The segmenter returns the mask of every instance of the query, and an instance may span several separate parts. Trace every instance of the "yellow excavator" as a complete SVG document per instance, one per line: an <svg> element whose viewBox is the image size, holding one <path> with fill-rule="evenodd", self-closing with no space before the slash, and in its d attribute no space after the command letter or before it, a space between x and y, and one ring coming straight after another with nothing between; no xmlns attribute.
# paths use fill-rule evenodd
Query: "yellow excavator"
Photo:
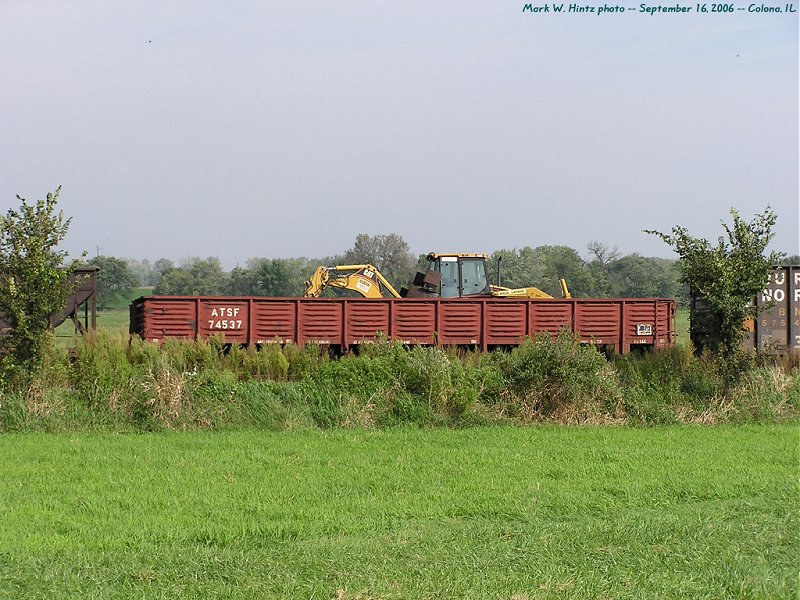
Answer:
<svg viewBox="0 0 800 600"><path fill-rule="evenodd" d="M352 290L367 298L401 297L401 295L381 273L375 266L367 264L347 265L327 267L319 265L305 284L304 297L319 297L326 287Z"/></svg>
<svg viewBox="0 0 800 600"><path fill-rule="evenodd" d="M464 253L429 253L426 257L429 262L429 269L426 273L418 272L409 286L398 292L374 265L366 264L333 266L329 267L319 266L305 283L304 297L319 297L326 287L352 290L366 298L436 297L447 298L483 296L514 298L554 298L536 287L512 288L488 284L487 255ZM572 298L565 281L561 279L562 298Z"/></svg>

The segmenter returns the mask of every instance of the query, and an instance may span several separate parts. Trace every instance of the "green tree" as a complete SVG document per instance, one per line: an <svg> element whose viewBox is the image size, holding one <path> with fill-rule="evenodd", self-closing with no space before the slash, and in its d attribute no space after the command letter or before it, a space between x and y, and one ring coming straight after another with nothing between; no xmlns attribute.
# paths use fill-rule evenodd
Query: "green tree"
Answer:
<svg viewBox="0 0 800 600"><path fill-rule="evenodd" d="M261 259L250 259L246 267L234 267L227 282L227 293L234 295L249 295L275 297L293 296L291 286L290 259Z"/></svg>
<svg viewBox="0 0 800 600"><path fill-rule="evenodd" d="M353 247L346 252L343 259L348 264L371 264L377 267L386 278L398 289L413 277L417 259L410 251L408 245L402 237L396 234L380 235L371 236L366 234L359 234L356 238Z"/></svg>
<svg viewBox="0 0 800 600"><path fill-rule="evenodd" d="M76 260L63 269L67 253L56 249L66 235L72 219L65 219L62 211L57 210L57 201L60 191L60 187L53 193L48 193L45 199L31 203L17 195L21 205L18 210L9 209L5 216L0 218L0 310L9 329L6 335L0 336L0 354L5 356L2 365L16 367L27 373L32 373L40 366L50 324L50 316L62 310L71 291L68 275L77 264Z"/></svg>
<svg viewBox="0 0 800 600"><path fill-rule="evenodd" d="M491 283L498 283L498 258L500 270L500 285L511 288L528 287L539 287L544 285L545 277L544 266L537 256L535 249L527 246L520 249L503 249L493 252L488 261L488 275Z"/></svg>
<svg viewBox="0 0 800 600"><path fill-rule="evenodd" d="M215 257L208 257L208 258L194 260L189 269L194 280L195 290L194 294L201 295L218 295L222 294L226 283L226 275L221 266L219 259Z"/></svg>
<svg viewBox="0 0 800 600"><path fill-rule="evenodd" d="M519 250L500 250L493 253L488 264L490 282L497 283L497 259L501 256L501 285L508 287L536 287L555 297L561 297L560 278L565 279L572 294L576 296L586 296L593 295L595 287L595 280L581 257L574 249L564 246L540 246L536 248L526 247Z"/></svg>
<svg viewBox="0 0 800 600"><path fill-rule="evenodd" d="M222 269L219 259L215 257L209 257L205 259L195 257L189 259L179 268L166 269L162 275L153 292L157 295L205 295L209 296L220 295L227 289L226 276Z"/></svg>
<svg viewBox="0 0 800 600"><path fill-rule="evenodd" d="M172 268L163 273L158 283L153 290L153 295L195 295L194 278L188 269L182 268Z"/></svg>
<svg viewBox="0 0 800 600"><path fill-rule="evenodd" d="M282 297L291 295L290 284L290 276L289 267L286 260L282 259L270 259L261 261L257 273L257 278L259 285L259 294L265 296Z"/></svg>
<svg viewBox="0 0 800 600"><path fill-rule="evenodd" d="M100 268L97 277L97 290L96 294L98 307L103 310L115 302L128 299L139 282L130 269L128 262L124 260L106 256L98 256L90 259L89 264Z"/></svg>
<svg viewBox="0 0 800 600"><path fill-rule="evenodd" d="M616 259L608 265L608 273L611 295L617 297L652 297L669 298L676 297L680 291L679 274L675 272L672 265L674 261L656 258L644 257L635 253Z"/></svg>
<svg viewBox="0 0 800 600"><path fill-rule="evenodd" d="M304 289L304 283L317 264L329 264L328 259L311 261L305 258L278 258L274 259L260 258L250 258L247 262L245 267L237 266L231 272L226 284L226 293L233 295L247 295L281 297L291 297L300 296ZM336 264L343 264L341 256Z"/></svg>
<svg viewBox="0 0 800 600"><path fill-rule="evenodd" d="M540 246L536 250L536 260L543 265L545 278L540 288L558 298L561 293L559 279L565 279L573 296L580 297L595 296L595 281L582 258L577 251L570 247L557 245Z"/></svg>
<svg viewBox="0 0 800 600"><path fill-rule="evenodd" d="M317 260L310 260L304 257L286 258L286 266L288 274L288 296L301 296L305 288L305 282L311 274L318 264L323 264Z"/></svg>
<svg viewBox="0 0 800 600"><path fill-rule="evenodd" d="M681 259L682 279L702 300L702 309L690 313L690 328L701 352L705 347L712 352L728 356L740 349L742 337L742 326L746 319L756 317L757 309L753 300L766 284L769 267L779 262L781 255L775 252L765 254L768 243L774 237L775 213L768 207L763 213L755 216L751 222L744 221L735 209L731 208L732 224L722 223L726 234L719 237L715 247L707 240L690 236L684 227L674 226L671 235L651 230L645 232L657 235L674 249Z"/></svg>
<svg viewBox="0 0 800 600"><path fill-rule="evenodd" d="M227 282L226 293L230 295L237 296L257 295L256 289L257 289L256 273L248 268L237 266L231 272Z"/></svg>
<svg viewBox="0 0 800 600"><path fill-rule="evenodd" d="M156 260L153 266L147 285L157 286L163 274L168 271L175 268L174 263L170 260L165 258L161 258Z"/></svg>

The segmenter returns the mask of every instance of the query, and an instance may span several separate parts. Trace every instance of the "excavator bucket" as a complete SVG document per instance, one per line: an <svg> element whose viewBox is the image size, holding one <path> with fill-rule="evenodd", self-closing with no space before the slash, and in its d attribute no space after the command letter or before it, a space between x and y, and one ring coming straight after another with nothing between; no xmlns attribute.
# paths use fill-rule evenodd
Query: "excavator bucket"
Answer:
<svg viewBox="0 0 800 600"><path fill-rule="evenodd" d="M436 297L441 283L441 273L433 271L417 272L412 282L408 288L401 289L401 296L406 297Z"/></svg>

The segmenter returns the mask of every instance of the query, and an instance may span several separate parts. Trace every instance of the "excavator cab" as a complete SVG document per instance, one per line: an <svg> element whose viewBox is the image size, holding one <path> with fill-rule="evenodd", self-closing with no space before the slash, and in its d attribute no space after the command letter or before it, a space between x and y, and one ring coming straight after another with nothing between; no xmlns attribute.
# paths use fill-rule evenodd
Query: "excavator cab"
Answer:
<svg viewBox="0 0 800 600"><path fill-rule="evenodd" d="M443 298L449 298L491 294L486 266L487 256L483 254L453 254L431 253L426 256L429 261L429 271L440 274L441 278L437 295Z"/></svg>
<svg viewBox="0 0 800 600"><path fill-rule="evenodd" d="M511 288L489 284L487 268L487 254L451 253L431 253L426 256L429 262L429 269L427 273L418 273L410 287L401 291L401 296L416 297L431 297L452 298L478 296L487 296L509 298L532 298L553 299L551 295L535 287ZM560 279L562 298L571 298L565 279Z"/></svg>

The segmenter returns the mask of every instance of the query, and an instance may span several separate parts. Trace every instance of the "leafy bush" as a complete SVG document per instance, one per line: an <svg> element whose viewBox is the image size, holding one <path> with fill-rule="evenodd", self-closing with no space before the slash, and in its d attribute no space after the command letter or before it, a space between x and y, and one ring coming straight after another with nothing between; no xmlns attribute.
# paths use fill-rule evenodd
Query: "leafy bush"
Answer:
<svg viewBox="0 0 800 600"><path fill-rule="evenodd" d="M732 225L722 224L726 235L719 237L715 247L706 239L691 237L685 227L675 226L670 234L649 230L645 232L656 235L675 249L681 260L681 278L698 296L701 301L692 311L690 318L693 339L701 351L706 349L715 354L729 356L740 351L742 338L742 324L749 318L757 318L759 309L752 301L765 285L770 266L778 263L782 255L775 252L766 253L766 248L775 234L773 230L777 216L768 206L764 213L755 216L750 223L741 218L737 211L731 207Z"/></svg>
<svg viewBox="0 0 800 600"><path fill-rule="evenodd" d="M60 187L53 193L48 193L45 199L31 203L17 195L21 205L18 210L10 209L0 219L0 310L8 329L0 338L0 369L20 380L30 379L41 366L43 358L48 350L46 346L51 316L60 312L65 305L66 299L79 282L69 275L79 263L72 261L63 269L68 253L55 249L67 234L71 219L65 219L62 211L57 211L57 201L60 191Z"/></svg>
<svg viewBox="0 0 800 600"><path fill-rule="evenodd" d="M502 395L506 408L524 421L565 415L571 412L572 419L583 420L601 412L612 415L622 395L616 373L604 356L593 347L582 345L572 332L562 331L553 340L546 333L525 342L507 355L496 355L495 360L507 387Z"/></svg>

